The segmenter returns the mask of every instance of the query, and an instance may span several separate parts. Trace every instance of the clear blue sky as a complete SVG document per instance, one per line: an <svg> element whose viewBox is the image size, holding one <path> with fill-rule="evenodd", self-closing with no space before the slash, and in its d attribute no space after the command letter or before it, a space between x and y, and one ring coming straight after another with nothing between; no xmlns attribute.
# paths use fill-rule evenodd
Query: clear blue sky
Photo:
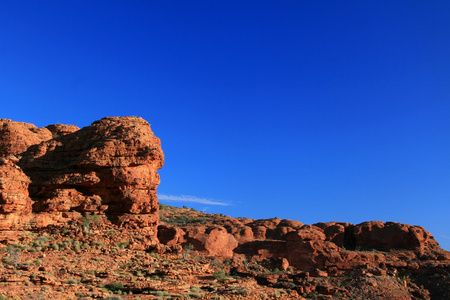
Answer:
<svg viewBox="0 0 450 300"><path fill-rule="evenodd" d="M208 212L255 218L290 218L309 224L322 221L342 221L357 223L369 220L394 221L423 226L432 233L445 249L450 250L450 1L133 1L7 1L0 2L0 117L44 126L55 123L73 124L83 127L105 116L140 116L150 122L156 135L161 138L167 162L160 172L162 182L158 190L161 198L219 202L227 205L164 200L167 204L184 205Z"/></svg>

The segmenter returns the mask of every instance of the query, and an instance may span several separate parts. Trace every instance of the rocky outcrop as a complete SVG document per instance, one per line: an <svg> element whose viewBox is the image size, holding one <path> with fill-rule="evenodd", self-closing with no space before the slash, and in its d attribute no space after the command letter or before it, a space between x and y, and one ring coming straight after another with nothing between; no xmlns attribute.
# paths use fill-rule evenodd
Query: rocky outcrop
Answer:
<svg viewBox="0 0 450 300"><path fill-rule="evenodd" d="M384 223L379 221L373 221L371 222L365 222L353 227L353 239L354 247L363 250L369 250L374 249L379 250L402 249L414 250L415 249L434 249L438 247L438 244L432 235L423 228L423 227L391 222Z"/></svg>
<svg viewBox="0 0 450 300"><path fill-rule="evenodd" d="M256 220L246 225L252 229L253 233L255 239L260 240L270 239L271 240L283 240L285 235L289 232L293 231L302 227L303 225L301 222L292 220L275 218L270 219L262 219Z"/></svg>
<svg viewBox="0 0 450 300"><path fill-rule="evenodd" d="M233 235L229 234L225 228L220 226L204 227L200 226L200 227L193 228L187 227L183 228L183 232L187 232L184 238L186 240L186 244L192 244L195 250L202 251L206 251L208 255L217 256L228 258L233 256L233 251L238 245L237 241Z"/></svg>
<svg viewBox="0 0 450 300"><path fill-rule="evenodd" d="M255 220L239 218L235 219L224 216L210 215L186 209L170 211L167 207L161 211L164 221L177 220L177 216L183 216L182 221L190 216L194 220L202 220L201 225L194 222L178 226L161 224L158 235L160 242L169 246L193 244L194 249L213 256L217 255L229 257L233 256L233 261L258 262L258 265L274 269L285 270L290 267L323 275L362 274L366 273L384 276L389 272L406 272L422 268L430 260L447 262L450 258L450 253L439 248L438 244L430 234L421 227L398 223L373 221L355 225L350 223L340 222L319 223L312 225L304 225L300 222L275 218L269 219ZM225 238L233 237L238 244L213 243L209 240L214 228ZM239 269L239 262L234 266Z"/></svg>
<svg viewBox="0 0 450 300"><path fill-rule="evenodd" d="M11 165L3 166L2 180L10 181L9 188L4 188L4 194L13 195L13 186L21 184L21 200L15 201L16 210L7 205L12 201L10 196L4 196L3 213L8 209L18 217L19 207L28 207L20 211L22 215L34 213L33 218L38 227L67 220L85 214L103 214L115 222L124 226L147 227L153 228L156 236L156 228L158 220L158 205L156 189L160 181L157 171L164 164L164 156L160 146L160 141L153 133L145 120L135 117L108 117L95 122L90 126L81 129L71 125L51 125L46 128L38 128L30 124L1 119L2 137L0 148L0 154L5 158L13 154L19 155L16 168Z"/></svg>
<svg viewBox="0 0 450 300"><path fill-rule="evenodd" d="M27 217L31 214L32 208L32 202L28 195L28 188L30 180L15 164L17 160L11 156L8 159L0 158L0 230L13 229L24 225L28 222Z"/></svg>
<svg viewBox="0 0 450 300"><path fill-rule="evenodd" d="M16 155L21 153L27 150L29 146L34 145L47 140L52 139L52 132L46 128L38 128L32 124L20 122L15 122L8 119L0 119L0 157L6 157L10 155Z"/></svg>
<svg viewBox="0 0 450 300"><path fill-rule="evenodd" d="M52 137L54 138L65 135L73 133L79 130L80 128L74 125L54 124L50 125L49 125L45 128L47 129L52 133Z"/></svg>
<svg viewBox="0 0 450 300"><path fill-rule="evenodd" d="M182 245L187 241L184 239L185 233L183 230L175 226L165 225L159 225L158 228L157 232L157 236L160 242L168 246Z"/></svg>

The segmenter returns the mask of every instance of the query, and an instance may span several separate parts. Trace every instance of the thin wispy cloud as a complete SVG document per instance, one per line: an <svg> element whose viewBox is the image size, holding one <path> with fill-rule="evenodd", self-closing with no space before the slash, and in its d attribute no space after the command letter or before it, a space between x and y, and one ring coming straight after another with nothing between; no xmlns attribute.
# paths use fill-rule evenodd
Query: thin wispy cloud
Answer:
<svg viewBox="0 0 450 300"><path fill-rule="evenodd" d="M205 198L200 198L193 196L184 195L178 196L172 195L158 194L158 199L161 200L173 201L188 202L198 203L210 205L216 205L227 206L231 204L227 203L226 203L215 200L213 200Z"/></svg>

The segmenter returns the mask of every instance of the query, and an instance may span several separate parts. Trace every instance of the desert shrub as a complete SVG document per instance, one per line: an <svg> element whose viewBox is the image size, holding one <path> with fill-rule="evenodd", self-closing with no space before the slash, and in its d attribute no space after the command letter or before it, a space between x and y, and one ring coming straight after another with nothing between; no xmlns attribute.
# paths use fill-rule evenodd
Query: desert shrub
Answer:
<svg viewBox="0 0 450 300"><path fill-rule="evenodd" d="M169 294L165 291L156 291L155 294L157 296L163 296L163 297L168 295Z"/></svg>
<svg viewBox="0 0 450 300"><path fill-rule="evenodd" d="M42 264L42 260L40 259L37 260L33 263L37 266L41 265Z"/></svg>
<svg viewBox="0 0 450 300"><path fill-rule="evenodd" d="M56 244L59 246L59 249L64 250L68 247L71 242L69 241L61 241Z"/></svg>
<svg viewBox="0 0 450 300"><path fill-rule="evenodd" d="M3 263L12 265L16 265L18 264L22 253L23 247L23 246L15 244L10 244L6 247L5 251L9 252L9 256L2 259Z"/></svg>
<svg viewBox="0 0 450 300"><path fill-rule="evenodd" d="M194 293L198 293L202 292L202 289L196 286L192 286L190 289L190 292Z"/></svg>
<svg viewBox="0 0 450 300"><path fill-rule="evenodd" d="M283 275L281 274L285 273L277 268L275 268L272 272L272 273L280 275Z"/></svg>
<svg viewBox="0 0 450 300"><path fill-rule="evenodd" d="M120 290L120 292L124 289L124 285L123 284L119 282L114 282L116 283L107 284L105 287L109 290L114 293L118 293Z"/></svg>
<svg viewBox="0 0 450 300"><path fill-rule="evenodd" d="M92 241L90 245L93 246L98 246L103 247L104 245L104 244L98 241Z"/></svg>
<svg viewBox="0 0 450 300"><path fill-rule="evenodd" d="M309 297L312 299L317 299L319 295L318 293L314 291L314 292L309 293L308 296Z"/></svg>
<svg viewBox="0 0 450 300"><path fill-rule="evenodd" d="M96 214L91 214L93 215L84 215L81 219L81 225L83 229L83 233L88 233L92 225L100 222L100 216Z"/></svg>
<svg viewBox="0 0 450 300"><path fill-rule="evenodd" d="M159 209L162 210L170 210L171 208L171 206L160 203L159 204Z"/></svg>
<svg viewBox="0 0 450 300"><path fill-rule="evenodd" d="M130 243L127 241L123 242L117 243L116 242L115 247L119 249L123 249L127 247Z"/></svg>
<svg viewBox="0 0 450 300"><path fill-rule="evenodd" d="M240 295L244 296L248 296L250 295L250 291L243 287L236 287L238 288L234 289L234 293Z"/></svg>
<svg viewBox="0 0 450 300"><path fill-rule="evenodd" d="M150 278L152 280L162 280L162 278L158 275L154 274L156 275L151 275Z"/></svg>
<svg viewBox="0 0 450 300"><path fill-rule="evenodd" d="M183 248L184 252L183 250L183 257L186 261L189 257L189 254L192 249L194 249L194 248L193 244L187 244L189 245L185 245Z"/></svg>
<svg viewBox="0 0 450 300"><path fill-rule="evenodd" d="M81 249L81 245L79 241L75 240L73 243L73 247L75 252L78 253L79 253Z"/></svg>
<svg viewBox="0 0 450 300"><path fill-rule="evenodd" d="M48 243L49 239L49 237L45 236L40 236L35 240L31 242L29 246L32 247L31 252L38 252L45 248L49 247Z"/></svg>
<svg viewBox="0 0 450 300"><path fill-rule="evenodd" d="M214 278L220 280L226 278L226 275L224 271L222 270L220 270L215 272L214 271L213 276Z"/></svg>
<svg viewBox="0 0 450 300"><path fill-rule="evenodd" d="M74 285L78 284L78 280L73 278L67 278L64 282L64 283Z"/></svg>
<svg viewBox="0 0 450 300"><path fill-rule="evenodd" d="M203 218L202 216L196 217L191 216L188 214L182 214L180 215L172 215L168 217L162 217L160 220L166 224L175 225L198 224L206 224L209 219L209 217L204 216Z"/></svg>
<svg viewBox="0 0 450 300"><path fill-rule="evenodd" d="M194 286L193 285L190 289L189 294L190 297L195 298L202 298L203 296L203 291L200 287Z"/></svg>
<svg viewBox="0 0 450 300"><path fill-rule="evenodd" d="M159 297L164 297L162 298L170 297L170 295L167 291L159 290L157 291L150 291L149 293L152 295Z"/></svg>

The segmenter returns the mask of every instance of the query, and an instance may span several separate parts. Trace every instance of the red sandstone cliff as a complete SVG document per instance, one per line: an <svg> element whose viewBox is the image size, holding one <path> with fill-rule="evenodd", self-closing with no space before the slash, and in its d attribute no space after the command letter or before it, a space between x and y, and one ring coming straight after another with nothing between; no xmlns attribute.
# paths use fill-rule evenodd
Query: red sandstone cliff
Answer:
<svg viewBox="0 0 450 300"><path fill-rule="evenodd" d="M106 215L115 222L127 226L151 227L156 230L158 218L158 205L156 189L160 181L157 171L164 164L164 156L160 146L160 141L153 133L145 120L135 117L108 117L95 122L90 126L80 129L76 126L64 125L51 125L45 128L37 128L33 125L1 119L0 128L2 136L0 144L0 154L5 161L0 167L2 182L0 190L2 196L0 204L4 214L0 229L24 226L26 222L41 226L78 218L83 214L89 213ZM14 159L12 155L19 156Z"/></svg>

